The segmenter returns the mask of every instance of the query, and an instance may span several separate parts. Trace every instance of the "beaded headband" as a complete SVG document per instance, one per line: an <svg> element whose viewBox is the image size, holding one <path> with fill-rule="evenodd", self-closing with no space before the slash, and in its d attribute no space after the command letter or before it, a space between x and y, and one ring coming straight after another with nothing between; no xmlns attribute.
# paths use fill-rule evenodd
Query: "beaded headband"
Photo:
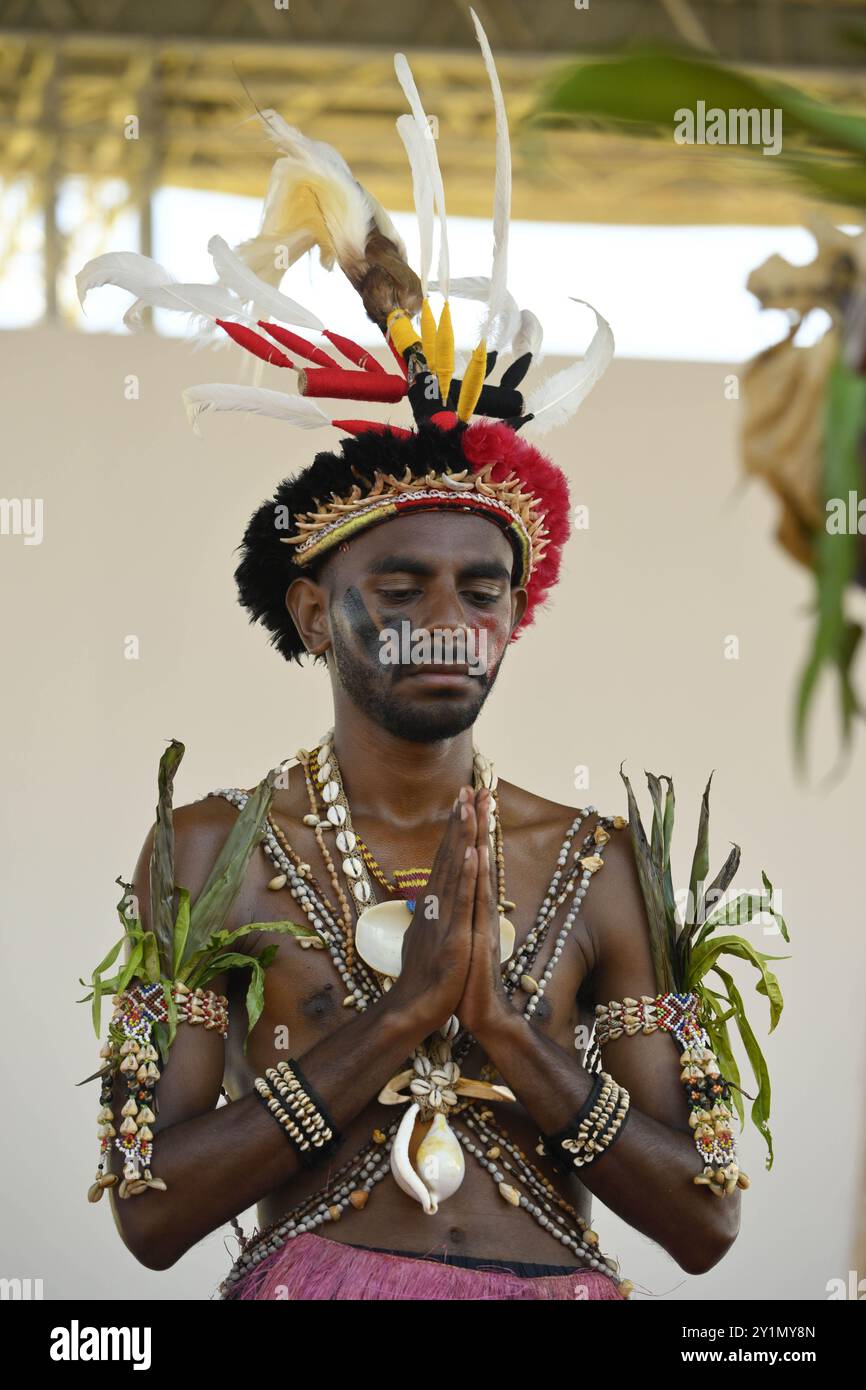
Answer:
<svg viewBox="0 0 866 1390"><path fill-rule="evenodd" d="M296 515L297 534L282 538L284 543L295 546L295 562L301 565L312 563L327 551L369 525L409 512L432 510L462 509L486 515L514 535L521 564L514 581L522 586L528 581L534 567L544 555L547 539L542 516L532 495L522 491L519 478L513 472L500 482L492 480L493 464L487 464L468 479L469 467L460 473L428 473L418 478L407 471L401 479L378 471L372 488L366 493L356 484L346 498L332 497L316 511Z"/></svg>
<svg viewBox="0 0 866 1390"><path fill-rule="evenodd" d="M615 348L610 327L595 309L596 331L583 359L545 379L526 396L520 388L541 346L542 326L532 311L520 308L506 286L511 192L511 153L504 100L489 43L477 16L470 10L491 88L496 120L496 172L493 211L494 248L489 276L451 278L444 188L433 133L406 57L395 55L395 71L411 111L396 120L410 166L420 245L419 271L409 266L406 249L389 215L330 146L307 138L270 109L256 114L280 153L273 167L259 235L233 249L218 235L207 244L218 278L215 284L180 284L150 258L117 252L90 260L76 278L81 301L95 287L114 283L136 296L123 321L135 328L148 305L189 313L212 335L224 334L265 364L295 372L297 393L218 383L189 388L184 395L192 425L207 411L249 411L310 429L330 424L347 434L388 431L405 438L417 432L387 420L334 418L317 403L320 398L394 406L407 399L417 426L458 432L465 468L445 467L401 476L383 469L361 479L345 466L345 485L295 511L285 541L296 567L308 566L334 546L374 524L417 510L470 511L497 523L511 537L519 563L519 583L529 588L529 614L558 576L561 550L570 529L568 491L563 473L517 431L536 436L569 420L607 368ZM315 246L325 269L339 266L361 298L367 313L383 334L397 370L344 335L326 328L315 315L279 290L286 269ZM485 305L478 343L465 365L457 360L449 299L473 299ZM496 383L489 379L499 357L509 351L512 359ZM295 331L297 327L319 332L330 351ZM437 228L438 272L430 278ZM442 296L438 322L429 298Z"/></svg>

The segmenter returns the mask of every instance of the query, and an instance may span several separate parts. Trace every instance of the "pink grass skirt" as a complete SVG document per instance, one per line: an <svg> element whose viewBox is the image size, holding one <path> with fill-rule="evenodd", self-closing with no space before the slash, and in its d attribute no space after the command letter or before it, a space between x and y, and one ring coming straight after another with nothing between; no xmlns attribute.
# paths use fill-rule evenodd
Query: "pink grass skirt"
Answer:
<svg viewBox="0 0 866 1390"><path fill-rule="evenodd" d="M475 1269L445 1264L437 1259L365 1250L309 1232L290 1240L255 1267L223 1296L228 1300L309 1300L383 1301L406 1300L534 1300L625 1301L614 1280L602 1273L578 1268L566 1274L523 1277L497 1267Z"/></svg>

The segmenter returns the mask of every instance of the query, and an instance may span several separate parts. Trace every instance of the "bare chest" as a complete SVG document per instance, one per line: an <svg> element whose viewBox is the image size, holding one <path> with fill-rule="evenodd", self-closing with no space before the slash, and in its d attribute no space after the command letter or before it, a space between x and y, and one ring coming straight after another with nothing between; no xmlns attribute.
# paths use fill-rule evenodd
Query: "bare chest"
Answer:
<svg viewBox="0 0 866 1390"><path fill-rule="evenodd" d="M533 997L532 1022L563 1047L572 1048L581 1016L577 997L592 965L592 947L579 910L566 929L566 919L575 906L573 892L562 892L585 833L583 824L572 840L560 881L551 885L563 837L545 837L506 836L507 894L515 906L508 911L516 933L515 953L519 956L536 933L537 941L524 962L519 981L510 985L513 1007L524 1012ZM231 1094L248 1092L255 1077L282 1056L300 1055L350 1022L354 1012L347 1000L347 987L328 951L304 947L296 939L265 931L252 940L251 950L258 956L269 946L277 948L274 960L267 970L264 1010L245 1051L244 981L237 980L230 1002L232 1011L226 1076ZM279 868L261 852L251 867L252 891L244 907L248 921L291 920L306 927L308 919L288 886L275 892L268 888ZM294 836L315 881L328 893L327 871L312 837ZM408 850L405 862L423 863L427 847L422 844L414 854ZM481 1066L486 1058L477 1044L466 1060Z"/></svg>

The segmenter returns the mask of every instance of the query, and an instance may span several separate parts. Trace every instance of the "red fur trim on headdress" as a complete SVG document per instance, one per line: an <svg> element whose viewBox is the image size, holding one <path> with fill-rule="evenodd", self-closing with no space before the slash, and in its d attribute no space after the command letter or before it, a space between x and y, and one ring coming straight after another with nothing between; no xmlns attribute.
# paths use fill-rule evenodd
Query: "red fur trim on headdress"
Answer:
<svg viewBox="0 0 866 1390"><path fill-rule="evenodd" d="M570 500L567 482L563 473L552 461L508 426L499 422L480 421L467 427L462 436L461 444L464 455L474 471L493 463L492 480L500 481L511 473L516 474L524 488L536 498L543 513L548 540L547 551L534 568L527 586L528 600L526 610L511 640L534 620L535 612L559 577L562 550L570 532Z"/></svg>

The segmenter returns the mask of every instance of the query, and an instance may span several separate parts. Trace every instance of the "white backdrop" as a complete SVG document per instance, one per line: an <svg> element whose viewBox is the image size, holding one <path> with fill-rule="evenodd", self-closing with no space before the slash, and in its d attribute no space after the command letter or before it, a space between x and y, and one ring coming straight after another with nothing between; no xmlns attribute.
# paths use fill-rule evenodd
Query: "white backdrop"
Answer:
<svg viewBox="0 0 866 1390"><path fill-rule="evenodd" d="M114 877L130 874L153 811L157 759L168 736L188 743L177 800L191 801L220 785L247 785L326 727L324 675L287 667L234 603L233 554L249 514L280 477L333 440L263 420L216 417L203 422L204 441L190 435L178 396L183 384L227 377L228 357L195 356L182 342L33 331L0 335L5 496L44 498L44 538L39 546L0 535L5 663L3 836L4 1242L2 1276L43 1278L45 1297L208 1298L231 1261L217 1232L168 1272L152 1273L134 1263L113 1230L107 1202L91 1208L84 1197L95 1166L95 1088L73 1085L95 1068L97 1049L78 984L116 936ZM602 1210L595 1219L603 1242L646 1296L676 1299L823 1299L829 1279L847 1277L862 1164L864 926L861 884L865 739L842 782L822 787L799 784L791 771L790 700L807 639L808 578L771 543L775 505L758 488L739 488L736 459L737 404L724 397L724 366L629 361L615 364L577 420L549 445L573 477L574 501L590 506L590 529L574 533L553 608L512 650L478 735L503 776L561 801L592 801L609 812L622 809L621 760L639 787L643 768L673 774L678 789L677 881L688 875L700 793L714 767L712 865L735 839L744 849L741 886L757 890L763 867L780 889L792 936L791 959L777 965L787 1004L778 1032L766 1039L766 1008L745 968L734 972L749 992L774 1084L775 1167L763 1171L763 1144L751 1126L742 1141L742 1165L754 1181L743 1201L743 1232L725 1261L703 1278L685 1276L660 1250ZM813 745L819 767L833 762L834 711L823 707ZM574 792L573 768L590 767L590 791ZM784 954L784 943L758 931L758 945ZM123 641L139 638L140 659L126 660ZM140 399L124 398L129 374L139 377ZM728 638L739 639L739 659L725 659Z"/></svg>

